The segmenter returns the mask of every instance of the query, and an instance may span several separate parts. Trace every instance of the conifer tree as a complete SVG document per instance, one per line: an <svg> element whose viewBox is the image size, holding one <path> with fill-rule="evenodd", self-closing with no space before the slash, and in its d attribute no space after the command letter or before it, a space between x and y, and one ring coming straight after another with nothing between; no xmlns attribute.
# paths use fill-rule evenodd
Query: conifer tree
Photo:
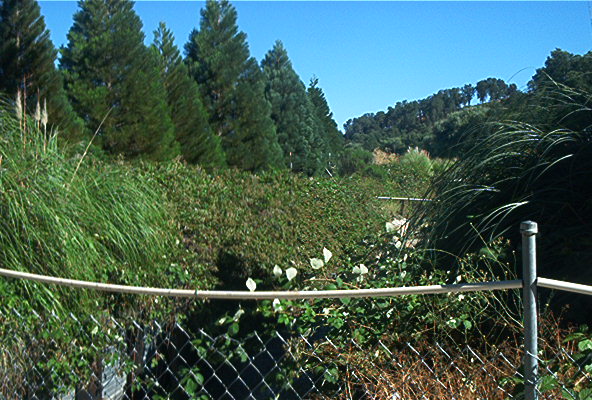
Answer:
<svg viewBox="0 0 592 400"><path fill-rule="evenodd" d="M270 106L264 96L264 77L255 59L250 56L246 35L238 30L236 9L226 0L208 0L205 7L201 12L200 28L192 32L185 47L187 63L194 78L199 85L203 100L210 117L210 124L217 135L221 137L228 164L243 169L253 171L271 167L278 167L283 164L282 151L278 143L274 125L270 117Z"/></svg>
<svg viewBox="0 0 592 400"><path fill-rule="evenodd" d="M317 173L322 166L320 161L326 149L325 145L318 135L313 106L307 95L306 88L294 70L282 42L277 40L273 48L267 53L261 64L266 78L266 89L265 94L272 107L271 116L275 124L279 143L282 148L287 166L297 172L304 172L310 175Z"/></svg>
<svg viewBox="0 0 592 400"><path fill-rule="evenodd" d="M1 0L0 5L0 91L11 98L16 100L17 95L22 99L27 111L32 114L38 107L46 107L49 126L53 126L61 132L65 132L68 138L74 139L82 133L83 128L82 121L77 117L67 99L63 86L62 77L55 67L57 52L51 40L43 18L40 14L40 8L36 0Z"/></svg>
<svg viewBox="0 0 592 400"><path fill-rule="evenodd" d="M68 34L68 45L63 50L61 64L65 77L66 88L75 110L93 132L98 131L102 147L110 153L159 160L170 159L178 154L179 149L174 137L174 129L166 99L166 94L158 68L157 55L145 46L141 21L134 11L132 2L128 0L86 0L78 2L80 9L74 16L74 23Z"/></svg>
<svg viewBox="0 0 592 400"><path fill-rule="evenodd" d="M197 163L205 167L222 167L225 163L224 155L219 137L214 135L209 125L208 116L200 98L199 90L195 81L191 77L178 49L174 43L174 36L162 21L154 34L154 42L152 47L159 58L160 69L167 94L167 101L171 111L172 120L175 127L175 136L181 147L181 152L184 159L191 163Z"/></svg>
<svg viewBox="0 0 592 400"><path fill-rule="evenodd" d="M318 78L315 77L311 79L307 92L309 98L313 106L314 112L319 126L318 130L321 138L328 148L328 158L326 161L333 164L344 150L344 137L338 129L337 124L333 118L333 114L330 109L324 93L318 85Z"/></svg>

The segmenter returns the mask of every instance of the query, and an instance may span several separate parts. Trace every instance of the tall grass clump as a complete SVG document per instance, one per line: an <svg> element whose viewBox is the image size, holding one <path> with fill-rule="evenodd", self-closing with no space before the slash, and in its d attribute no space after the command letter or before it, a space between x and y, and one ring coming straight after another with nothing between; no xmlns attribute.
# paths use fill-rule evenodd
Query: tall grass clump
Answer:
<svg viewBox="0 0 592 400"><path fill-rule="evenodd" d="M545 100L555 114L560 106L564 113L554 122L558 129L540 129L533 125L513 122L501 123L477 139L474 146L456 163L439 176L433 187L438 201L425 206L414 220L416 227L424 227L427 246L458 255L475 251L499 237L505 237L511 240L513 250L517 250L520 242L519 222L531 219L539 224L538 254L540 276L590 283L592 276L588 263L592 254L592 158L592 144L590 95L579 92L578 103L567 104L566 99L573 98L574 89L558 88L555 94L557 100L552 103L548 96L538 100L537 107Z"/></svg>
<svg viewBox="0 0 592 400"><path fill-rule="evenodd" d="M163 198L155 186L139 180L128 167L114 163L104 164L88 159L67 159L58 147L56 136L47 134L37 127L33 118L26 124L4 104L0 110L0 264L2 268L66 278L135 285L163 285L172 282L171 266L167 256L175 239ZM3 295L3 306L34 309L38 311L97 309L123 309L126 304L123 297L0 278L0 291Z"/></svg>

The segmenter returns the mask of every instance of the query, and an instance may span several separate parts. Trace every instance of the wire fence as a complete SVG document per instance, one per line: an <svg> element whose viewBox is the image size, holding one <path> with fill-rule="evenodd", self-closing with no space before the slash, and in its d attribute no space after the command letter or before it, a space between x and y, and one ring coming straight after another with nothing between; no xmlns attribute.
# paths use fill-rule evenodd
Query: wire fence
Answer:
<svg viewBox="0 0 592 400"><path fill-rule="evenodd" d="M363 290L294 292L212 292L183 291L183 297L239 299L270 299L276 296L291 299L362 297L452 293L523 288L524 310L521 318L525 326L508 328L501 339L486 331L466 336L417 335L415 340L396 340L397 333L361 340L320 323L301 330L297 319L284 327L262 323L224 325L184 319L182 314L167 314L159 319L125 317L114 311L90 314L56 313L51 306L38 310L0 306L0 399L112 400L165 399L449 399L547 399L592 400L592 338L589 333L552 325L537 316L537 286L592 295L592 287L536 277L535 246L536 223L523 223L525 273L524 280ZM39 276L0 269L0 275L82 288L171 296L170 289L133 288Z"/></svg>
<svg viewBox="0 0 592 400"><path fill-rule="evenodd" d="M0 399L130 399L454 399L522 399L523 395L522 363L524 352L518 340L509 340L493 346L486 336L469 344L462 341L421 341L397 343L381 340L370 343L360 343L353 339L337 338L321 326L317 331L304 334L286 330L268 329L214 333L202 328L191 330L179 321L140 323L131 319L92 315L20 314L12 310L0 315L1 321L12 321L3 325L0 364ZM592 394L591 359L581 359L577 341L550 335L539 355L541 377L538 392L541 399L589 399Z"/></svg>

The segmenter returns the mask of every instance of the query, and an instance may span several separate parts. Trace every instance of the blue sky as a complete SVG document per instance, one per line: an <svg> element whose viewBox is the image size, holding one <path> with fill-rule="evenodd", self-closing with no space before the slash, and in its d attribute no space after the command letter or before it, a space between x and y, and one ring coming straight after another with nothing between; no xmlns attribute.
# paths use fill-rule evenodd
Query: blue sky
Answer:
<svg viewBox="0 0 592 400"><path fill-rule="evenodd" d="M423 98L439 90L475 82L488 77L497 77L524 87L537 68L541 67L551 51L557 47L580 55L592 49L591 15L588 2L479 2L369 2L347 1L339 2L305 1L239 1L233 3L237 9L239 26L247 35L252 55L260 61L277 39L282 40L297 72L306 85L313 75L317 76L340 127L347 119L385 109L398 101ZM148 44L159 21L165 21L175 34L178 46L182 48L191 30L199 25L199 9L205 4L200 1L137 1L135 8L143 22ZM77 5L75 1L40 1L42 10L56 46L64 45Z"/></svg>

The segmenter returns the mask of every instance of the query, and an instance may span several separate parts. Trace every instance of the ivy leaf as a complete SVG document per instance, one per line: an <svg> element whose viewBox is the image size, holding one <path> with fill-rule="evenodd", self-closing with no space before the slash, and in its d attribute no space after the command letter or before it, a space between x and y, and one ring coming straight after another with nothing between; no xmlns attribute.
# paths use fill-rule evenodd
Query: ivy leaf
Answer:
<svg viewBox="0 0 592 400"><path fill-rule="evenodd" d="M249 278L248 279L246 282L246 285L250 292L251 290L251 292L255 291L256 287L257 286L255 281L253 279Z"/></svg>
<svg viewBox="0 0 592 400"><path fill-rule="evenodd" d="M368 273L368 269L364 264L360 264L359 268L360 272L361 275L366 274Z"/></svg>
<svg viewBox="0 0 592 400"><path fill-rule="evenodd" d="M325 262L326 264L330 260L332 256L332 252L327 249L328 248L323 248L324 263Z"/></svg>
<svg viewBox="0 0 592 400"><path fill-rule="evenodd" d="M273 300L272 305L274 310L276 311L280 311L282 309L281 305L280 300L276 298L276 299Z"/></svg>
<svg viewBox="0 0 592 400"><path fill-rule="evenodd" d="M230 325L228 329L228 334L232 336L238 334L240 328L238 323L234 323Z"/></svg>
<svg viewBox="0 0 592 400"><path fill-rule="evenodd" d="M279 278L282 274L282 269L277 265L275 265L273 269L273 275Z"/></svg>
<svg viewBox="0 0 592 400"><path fill-rule="evenodd" d="M317 258L314 258L310 259L310 264L312 268L316 270L321 268L325 265L324 264L323 260Z"/></svg>
<svg viewBox="0 0 592 400"><path fill-rule="evenodd" d="M584 340L583 340L578 343L578 347L580 351L592 350L592 340L588 339Z"/></svg>
<svg viewBox="0 0 592 400"><path fill-rule="evenodd" d="M286 274L288 281L290 281L297 275L297 271L296 268L292 267L291 267L286 270Z"/></svg>

